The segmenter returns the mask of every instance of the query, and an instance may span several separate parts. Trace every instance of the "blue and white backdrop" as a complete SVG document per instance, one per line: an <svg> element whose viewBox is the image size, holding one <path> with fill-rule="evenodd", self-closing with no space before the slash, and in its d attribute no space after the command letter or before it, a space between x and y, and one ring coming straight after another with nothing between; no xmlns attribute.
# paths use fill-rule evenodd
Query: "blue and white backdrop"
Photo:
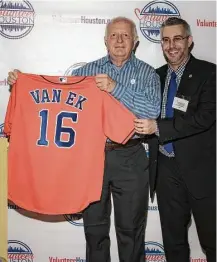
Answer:
<svg viewBox="0 0 217 262"><path fill-rule="evenodd" d="M4 117L9 95L9 87L6 82L8 71L17 68L24 72L40 74L59 75L70 74L72 68L99 58L106 54L103 37L106 23L115 16L125 16L134 20L137 26L140 42L136 55L156 68L165 63L159 42L159 25L169 16L180 16L188 21L191 25L195 43L193 54L200 58L215 62L216 58L216 1L132 1L51 1L8 1L0 0L0 132L2 132ZM70 215L54 217L43 216L20 209L16 206L9 204L8 209L8 232L9 236L8 249L9 262L85 262L85 243L82 220L72 222ZM148 221L146 235L144 242L144 257L146 252L146 262L166 262L163 249L157 202L149 203ZM189 239L191 247L191 262L205 262L206 260L198 241L194 222L193 220L189 230ZM111 227L111 244L112 262L118 262L117 248L114 227Z"/></svg>

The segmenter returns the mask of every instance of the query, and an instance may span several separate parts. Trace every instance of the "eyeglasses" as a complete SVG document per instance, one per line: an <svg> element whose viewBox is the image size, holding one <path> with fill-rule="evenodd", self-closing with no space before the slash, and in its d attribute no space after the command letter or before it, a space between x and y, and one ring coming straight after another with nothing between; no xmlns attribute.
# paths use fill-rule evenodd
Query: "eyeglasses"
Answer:
<svg viewBox="0 0 217 262"><path fill-rule="evenodd" d="M189 36L189 35L184 37L180 36L176 36L172 39L171 39L167 37L162 38L161 43L162 45L166 46L172 43L170 42L172 42L176 45L180 45L184 39L188 38Z"/></svg>
<svg viewBox="0 0 217 262"><path fill-rule="evenodd" d="M132 36L126 33L122 33L120 34L116 33L112 33L109 37L111 39L118 39L120 36L123 40L127 40L132 39Z"/></svg>

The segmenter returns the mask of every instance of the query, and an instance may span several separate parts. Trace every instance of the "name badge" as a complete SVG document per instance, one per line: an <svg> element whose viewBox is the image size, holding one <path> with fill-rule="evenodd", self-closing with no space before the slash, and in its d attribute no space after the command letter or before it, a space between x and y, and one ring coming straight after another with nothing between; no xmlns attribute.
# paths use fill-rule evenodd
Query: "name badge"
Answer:
<svg viewBox="0 0 217 262"><path fill-rule="evenodd" d="M186 112L187 110L189 101L182 98L175 97L173 103L172 107L175 109L182 111L182 112Z"/></svg>

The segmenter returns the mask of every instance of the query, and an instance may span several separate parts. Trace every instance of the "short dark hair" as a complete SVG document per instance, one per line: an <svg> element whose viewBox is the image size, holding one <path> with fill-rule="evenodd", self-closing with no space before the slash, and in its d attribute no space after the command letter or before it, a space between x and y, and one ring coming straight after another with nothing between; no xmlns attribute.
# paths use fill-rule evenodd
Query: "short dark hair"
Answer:
<svg viewBox="0 0 217 262"><path fill-rule="evenodd" d="M177 17L169 17L168 19L163 22L160 29L162 29L167 26L180 25L182 25L184 27L185 31L187 34L187 36L192 36L192 33L190 25L187 22L187 21L181 18ZM189 48L189 52L191 52L194 46L194 42L192 42L191 46Z"/></svg>
<svg viewBox="0 0 217 262"><path fill-rule="evenodd" d="M189 24L185 20L178 17L170 17L162 23L161 28L162 29L167 26L180 25L182 25L184 28L188 36L192 35L191 29Z"/></svg>

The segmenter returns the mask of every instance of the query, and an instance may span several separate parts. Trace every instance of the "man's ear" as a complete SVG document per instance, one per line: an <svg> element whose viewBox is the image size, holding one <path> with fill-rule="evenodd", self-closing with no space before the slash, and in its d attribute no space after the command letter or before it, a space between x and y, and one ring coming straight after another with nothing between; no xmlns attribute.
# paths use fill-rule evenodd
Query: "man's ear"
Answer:
<svg viewBox="0 0 217 262"><path fill-rule="evenodd" d="M107 47L107 40L105 36L104 38L104 42L106 47Z"/></svg>
<svg viewBox="0 0 217 262"><path fill-rule="evenodd" d="M137 37L134 41L134 45L133 50L134 54L136 52L137 48L139 45L139 38Z"/></svg>
<svg viewBox="0 0 217 262"><path fill-rule="evenodd" d="M132 49L135 49L138 44L139 40L139 38L137 36L134 40L134 48Z"/></svg>
<svg viewBox="0 0 217 262"><path fill-rule="evenodd" d="M193 41L193 37L191 36L189 36L188 39L188 46L190 49L191 44L192 46Z"/></svg>

